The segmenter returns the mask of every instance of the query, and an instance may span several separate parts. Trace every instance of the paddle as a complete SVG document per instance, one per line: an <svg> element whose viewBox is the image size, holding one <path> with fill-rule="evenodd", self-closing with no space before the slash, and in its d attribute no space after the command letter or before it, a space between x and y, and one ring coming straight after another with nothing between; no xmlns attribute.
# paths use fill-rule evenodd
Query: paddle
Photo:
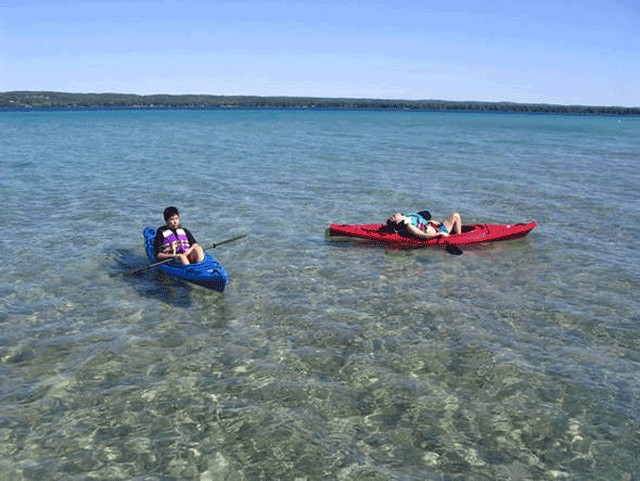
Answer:
<svg viewBox="0 0 640 481"><path fill-rule="evenodd" d="M449 242L445 237L441 237L441 238L438 243L438 245L443 246L447 253L454 255L463 255L463 251L457 246L453 244L449 243Z"/></svg>
<svg viewBox="0 0 640 481"><path fill-rule="evenodd" d="M449 254L456 255L462 255L463 251L457 246L452 244L447 244L445 245L445 249Z"/></svg>
<svg viewBox="0 0 640 481"><path fill-rule="evenodd" d="M152 268L172 261L174 260L173 256L172 258L165 259L161 261L150 264L142 268L137 269L131 272L131 275L134 275ZM242 235L215 243L203 249L204 251L208 250L213 249L221 245L232 242L238 240L247 236L247 233Z"/></svg>

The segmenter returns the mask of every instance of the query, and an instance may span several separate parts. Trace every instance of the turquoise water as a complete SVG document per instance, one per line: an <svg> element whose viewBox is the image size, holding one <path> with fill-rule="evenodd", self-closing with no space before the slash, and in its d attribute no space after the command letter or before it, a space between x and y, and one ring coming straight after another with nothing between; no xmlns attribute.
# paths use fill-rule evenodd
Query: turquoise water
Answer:
<svg viewBox="0 0 640 481"><path fill-rule="evenodd" d="M640 471L640 341L636 228L640 223L640 118L421 112L168 110L138 111L0 112L1 223L5 227L0 313L0 479L268 480L635 479ZM403 251L328 242L324 233L330 223L382 222L391 212L426 209L439 219L455 209L466 222L514 223L535 220L540 224L526 239L466 248L462 257L437 249ZM129 271L145 265L142 228L162 224L161 210L172 203L181 209L183 222L203 245L247 233L249 237L211 251L231 275L223 295L166 279L153 270L133 277Z"/></svg>

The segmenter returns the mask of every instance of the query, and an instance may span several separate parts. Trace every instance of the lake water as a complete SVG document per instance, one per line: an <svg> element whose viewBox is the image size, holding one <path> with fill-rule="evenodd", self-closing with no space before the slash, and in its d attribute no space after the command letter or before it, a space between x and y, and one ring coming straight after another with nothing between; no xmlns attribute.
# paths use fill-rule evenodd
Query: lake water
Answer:
<svg viewBox="0 0 640 481"><path fill-rule="evenodd" d="M270 110L99 111L0 112L1 222L4 227L0 320L0 480L475 480L636 479L640 470L640 279L636 238L640 217L640 117L412 112ZM382 222L393 212L428 208L437 219L457 210L465 223L538 221L539 225L526 239L466 248L463 256L451 256L441 249L397 250L329 242L324 233L330 223ZM169 280L152 270L133 276L129 271L145 265L142 230L160 224L165 206L178 205L184 223L205 246L243 233L249 236L211 251L231 275L223 294Z"/></svg>

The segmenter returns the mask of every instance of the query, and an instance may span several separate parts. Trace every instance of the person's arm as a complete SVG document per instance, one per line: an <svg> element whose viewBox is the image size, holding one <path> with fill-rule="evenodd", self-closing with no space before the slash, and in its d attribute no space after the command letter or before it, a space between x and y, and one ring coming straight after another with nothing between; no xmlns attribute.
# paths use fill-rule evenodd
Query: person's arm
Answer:
<svg viewBox="0 0 640 481"><path fill-rule="evenodd" d="M406 223L405 226L408 232L415 237L421 239L427 240L436 237L442 236L444 234L439 231L434 229L435 233L424 232L419 229L410 223Z"/></svg>
<svg viewBox="0 0 640 481"><path fill-rule="evenodd" d="M185 228L183 228L184 230L190 245L197 244L197 242L195 238L189 230Z"/></svg>
<svg viewBox="0 0 640 481"><path fill-rule="evenodd" d="M443 232L439 230L439 227L442 226L446 227L447 226L440 222L438 222L434 224L433 221L430 221L430 224L433 228L435 232L435 236L447 237L450 235L449 232Z"/></svg>
<svg viewBox="0 0 640 481"><path fill-rule="evenodd" d="M164 240L162 235L161 230L158 230L154 242L154 249L157 260L163 260L174 256L169 253L163 251L163 246Z"/></svg>

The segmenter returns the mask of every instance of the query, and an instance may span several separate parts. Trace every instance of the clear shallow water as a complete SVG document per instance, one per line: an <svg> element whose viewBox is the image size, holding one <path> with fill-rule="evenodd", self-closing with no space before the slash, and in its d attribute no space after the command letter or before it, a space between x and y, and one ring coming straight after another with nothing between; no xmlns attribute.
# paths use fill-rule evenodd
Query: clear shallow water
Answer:
<svg viewBox="0 0 640 481"><path fill-rule="evenodd" d="M419 480L472 479L633 479L640 470L639 358L637 229L640 141L640 118L454 113L182 110L0 113L0 190L3 200L0 222L11 229L4 242L0 318L0 479L270 479ZM426 208L439 218L456 209L467 222L515 222L535 220L541 225L526 239L465 249L464 256L451 256L442 250L394 251L326 242L324 232L330 222L375 222L394 211ZM204 245L248 232L248 238L212 251L232 276L224 295L173 282L150 271L135 277L126 273L145 264L141 229L161 224L161 210L170 203L180 206L184 222Z"/></svg>

